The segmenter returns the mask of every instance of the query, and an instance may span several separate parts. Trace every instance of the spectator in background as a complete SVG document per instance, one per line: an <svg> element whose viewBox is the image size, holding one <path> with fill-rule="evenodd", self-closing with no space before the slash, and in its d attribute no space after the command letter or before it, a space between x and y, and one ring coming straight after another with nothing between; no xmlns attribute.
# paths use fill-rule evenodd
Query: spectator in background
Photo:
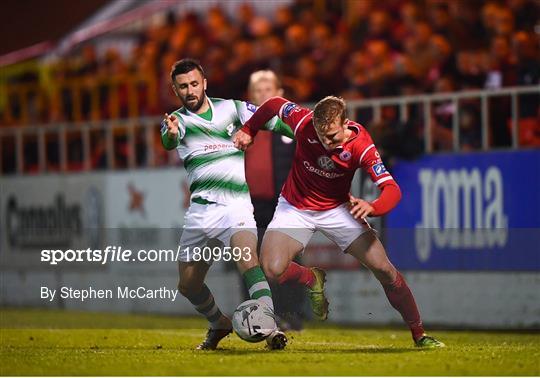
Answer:
<svg viewBox="0 0 540 378"><path fill-rule="evenodd" d="M194 35L201 37L205 36L209 44L213 44L227 42L223 39L227 39L232 36L228 33L232 30L232 26L221 8L216 6L208 10L207 14L205 16L205 24L204 33L198 33ZM235 34L240 37L242 35L236 32Z"/></svg>
<svg viewBox="0 0 540 378"><path fill-rule="evenodd" d="M176 52L179 52L185 49L187 44L191 37L204 31L204 27L199 21L199 17L194 13L189 12L180 20L177 23L171 31L171 35L169 41L169 49Z"/></svg>
<svg viewBox="0 0 540 378"><path fill-rule="evenodd" d="M347 11L345 15L348 32L352 44L355 49L361 48L368 34L368 25L369 15L372 9L374 2L371 0L348 0L347 5Z"/></svg>
<svg viewBox="0 0 540 378"><path fill-rule="evenodd" d="M512 51L516 61L516 85L540 85L540 54L538 46L538 38L531 33L520 31L513 34L512 47ZM532 93L519 96L519 142L520 146L540 146L540 95Z"/></svg>
<svg viewBox="0 0 540 378"><path fill-rule="evenodd" d="M460 131L459 146L460 150L465 152L481 149L481 121L479 105L477 102L470 102L460 106L459 119L459 127Z"/></svg>
<svg viewBox="0 0 540 378"><path fill-rule="evenodd" d="M366 37L366 41L377 40L383 40L387 42L392 48L398 48L399 44L394 40L391 28L391 21L390 14L381 9L376 9L370 13L368 23L368 31Z"/></svg>
<svg viewBox="0 0 540 378"><path fill-rule="evenodd" d="M468 50L464 51L460 51L457 56L457 62L460 85L456 87L459 89L482 89L486 80L486 66L487 54L485 51Z"/></svg>
<svg viewBox="0 0 540 378"><path fill-rule="evenodd" d="M217 97L226 98L228 93L230 92L229 83L230 79L227 75L227 71L223 68L227 66L228 58L228 53L225 47L221 45L216 45L211 47L210 47L205 55L205 64L209 67L206 72L207 80L213 83L213 96Z"/></svg>
<svg viewBox="0 0 540 378"><path fill-rule="evenodd" d="M402 4L399 10L399 19L398 23L394 26L393 32L394 36L399 43L398 49L403 47L403 41L406 37L410 36L414 33L415 27L418 22L422 20L422 15L421 11L419 7L416 3L410 2L406 2Z"/></svg>
<svg viewBox="0 0 540 378"><path fill-rule="evenodd" d="M351 53L344 68L344 75L347 79L347 86L342 90L341 94L344 99L357 99L364 98L368 88L364 88L367 82L367 74L365 65L366 65L367 58L366 53L362 50L358 50Z"/></svg>
<svg viewBox="0 0 540 378"><path fill-rule="evenodd" d="M342 73L341 68L345 61L350 50L348 39L344 37L342 33L334 33L324 22L319 22L313 26L311 36L311 57L316 65L317 76L315 80L319 83L324 83L324 91L320 96L316 96L311 101L315 101L320 97L324 96L331 93L338 93L344 85L346 79Z"/></svg>
<svg viewBox="0 0 540 378"><path fill-rule="evenodd" d="M258 227L266 227L272 217L276 198L276 192L274 183L274 179L272 151L272 139L273 133L262 133L261 139L254 147L253 151L246 152L246 177L255 210L255 217ZM254 72L250 75L248 91L249 95L249 100L256 105L259 106L270 97L283 95L283 90L275 73L268 70Z"/></svg>
<svg viewBox="0 0 540 378"><path fill-rule="evenodd" d="M284 74L293 74L295 67L295 62L304 56L309 56L311 50L310 49L309 30L299 23L294 23L286 29L284 42L285 44L284 67Z"/></svg>
<svg viewBox="0 0 540 378"><path fill-rule="evenodd" d="M368 42L366 48L368 55L368 69L367 76L369 84L369 96L374 97L387 96L396 94L395 89L396 65L394 59L396 55L392 52L388 43L383 40L373 40Z"/></svg>
<svg viewBox="0 0 540 378"><path fill-rule="evenodd" d="M369 127L369 131L374 141L379 147L379 151L382 157L387 163L387 167L392 167L397 159L412 159L416 158L423 152L422 135L422 125L417 124L423 120L411 114L407 122L402 122L399 118L398 108L394 106L381 107L381 119L377 121L372 121ZM414 107L412 109L414 114Z"/></svg>
<svg viewBox="0 0 540 378"><path fill-rule="evenodd" d="M433 32L446 38L453 46L457 43L456 39L462 37L453 20L447 3L437 3L432 5L428 10L429 19L433 29Z"/></svg>
<svg viewBox="0 0 540 378"><path fill-rule="evenodd" d="M512 42L512 52L515 58L517 75L516 80L516 85L536 85L540 84L540 52L538 44L539 41L537 37L530 33L523 31L518 31L513 35Z"/></svg>
<svg viewBox="0 0 540 378"><path fill-rule="evenodd" d="M453 146L452 143L452 131L453 119L456 115L456 108L451 100L445 100L441 101L438 101L433 104L431 126L432 147L433 151L451 151ZM456 90L455 83L451 77L444 76L437 79L434 86L434 93L450 93Z"/></svg>
<svg viewBox="0 0 540 378"><path fill-rule="evenodd" d="M292 95L295 98L300 102L313 102L321 92L328 90L320 86L320 80L317 80L318 76L318 68L315 61L309 56L301 56L296 62L295 69L293 74L284 78L284 85Z"/></svg>
<svg viewBox="0 0 540 378"><path fill-rule="evenodd" d="M459 34L453 38L454 47L458 50L478 49L485 45L483 38L487 36L481 20L481 15L479 11L477 2L457 1L445 1L448 5L452 19L454 20L455 27Z"/></svg>
<svg viewBox="0 0 540 378"><path fill-rule="evenodd" d="M274 21L273 27L274 29L274 33L278 38L283 39L286 31L289 25L293 24L294 17L291 8L286 6L281 6L276 9L273 19Z"/></svg>
<svg viewBox="0 0 540 378"><path fill-rule="evenodd" d="M99 75L101 80L99 89L100 93L100 112L105 115L105 118L124 118L128 117L128 81L124 79L129 69L119 52L115 49L108 49L105 55L105 61L100 67ZM150 43L144 46L141 59L137 62L140 64L140 73L147 72L155 72L154 66L155 64L157 51L155 45ZM116 78L117 82L114 82Z"/></svg>
<svg viewBox="0 0 540 378"><path fill-rule="evenodd" d="M454 117L459 117L458 123L460 139L458 144L461 151L467 151L476 150L481 147L481 121L479 107L479 102L476 100L469 100L461 105L459 114L457 114L457 110L455 105L451 99L435 102L432 113L431 130L433 151L453 151L454 146L453 142L453 125ZM450 93L455 91L455 83L452 77L448 76L443 76L437 80L435 87L436 93Z"/></svg>
<svg viewBox="0 0 540 378"><path fill-rule="evenodd" d="M233 53L229 60L227 66L228 78L228 88L233 93L244 93L245 89L248 85L250 72L252 72L259 68L253 54L253 50L254 44L247 39L243 39L234 43L232 47ZM230 77L234 77L236 80L230 80Z"/></svg>
<svg viewBox="0 0 540 378"><path fill-rule="evenodd" d="M248 28L249 33L248 38L256 41L268 36L272 34L272 25L270 21L266 18L261 16L258 16L253 18L249 24L249 30Z"/></svg>
<svg viewBox="0 0 540 378"><path fill-rule="evenodd" d="M257 54L259 58L258 62L260 66L264 63L265 66L277 72L283 72L284 68L285 54L285 46L283 40L278 37L274 35L270 35L263 38L259 42L259 50Z"/></svg>
<svg viewBox="0 0 540 378"><path fill-rule="evenodd" d="M502 23L505 24L502 28L504 32L500 32L493 36L490 47L486 81L484 87L487 89L498 89L503 87L516 85L516 69L508 37L506 33L508 18L507 9L499 11L502 18ZM493 145L497 147L507 147L511 145L511 137L507 125L507 121L511 116L511 100L507 97L495 97L489 100L489 120Z"/></svg>
<svg viewBox="0 0 540 378"><path fill-rule="evenodd" d="M164 55L161 59L160 63L159 90L159 98L160 106L167 109L170 109L177 105L177 100L174 94L170 89L170 85L166 85L170 82L170 76L169 72L168 72L177 59L177 55L175 51L169 50Z"/></svg>
<svg viewBox="0 0 540 378"><path fill-rule="evenodd" d="M337 70L336 66L340 63L333 50L333 44L332 42L333 34L331 30L326 24L320 22L312 27L310 39L311 49L311 56L317 65L323 76L333 76Z"/></svg>
<svg viewBox="0 0 540 378"><path fill-rule="evenodd" d="M450 43L444 36L437 34L433 34L430 40L431 54L431 61L426 75L424 79L425 88L432 91L434 83L443 76L447 76L456 77L457 71L455 55Z"/></svg>
<svg viewBox="0 0 540 378"><path fill-rule="evenodd" d="M487 69L488 70L486 79L485 88L492 89L498 89L502 87L511 86L515 85L517 81L515 60L512 54L509 38L499 35L492 38L489 54L489 61Z"/></svg>
<svg viewBox="0 0 540 378"><path fill-rule="evenodd" d="M250 149L246 151L245 159L246 169L246 177L254 209L254 214L258 230L259 251L264 233L273 216L279 194L290 168L295 145L292 140L275 133L260 133L256 141ZM301 309L304 297L304 289L298 285L276 285L272 289L279 325L282 330L293 329L301 329ZM262 70L251 73L249 81L248 92L250 101L259 106L268 99L275 96L282 96L284 92L278 78L274 72L269 70Z"/></svg>
<svg viewBox="0 0 540 378"><path fill-rule="evenodd" d="M505 6L501 6L497 8L495 14L495 18L493 26L494 35L509 38L514 30L514 17L511 10Z"/></svg>
<svg viewBox="0 0 540 378"><path fill-rule="evenodd" d="M496 17L499 10L500 6L497 2L491 1L487 1L481 9L481 23L483 38L482 42L485 46L495 34Z"/></svg>
<svg viewBox="0 0 540 378"><path fill-rule="evenodd" d="M511 11L515 18L515 23L521 29L528 32L532 32L540 17L540 5L538 1L532 0L508 0L508 4Z"/></svg>
<svg viewBox="0 0 540 378"><path fill-rule="evenodd" d="M91 98L91 89L96 81L96 76L98 69L98 63L95 48L93 45L85 45L82 50L80 66L78 68L76 75L81 78L85 85L81 89L81 112L82 120L99 119L98 114L91 114L92 107Z"/></svg>
<svg viewBox="0 0 540 378"><path fill-rule="evenodd" d="M236 24L240 31L241 38L251 39L252 35L250 25L252 21L256 16L254 11L252 5L244 3L239 5L237 12L237 17Z"/></svg>
<svg viewBox="0 0 540 378"><path fill-rule="evenodd" d="M414 25L413 34L405 40L405 52L408 63L407 69L409 74L423 81L427 76L433 60L432 35L433 35L430 25L426 21L421 21Z"/></svg>

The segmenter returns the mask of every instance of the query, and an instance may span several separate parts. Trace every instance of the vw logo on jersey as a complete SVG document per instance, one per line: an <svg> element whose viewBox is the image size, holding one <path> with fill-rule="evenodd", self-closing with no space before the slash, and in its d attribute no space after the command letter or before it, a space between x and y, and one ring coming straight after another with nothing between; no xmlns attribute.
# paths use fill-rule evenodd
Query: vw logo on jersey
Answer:
<svg viewBox="0 0 540 378"><path fill-rule="evenodd" d="M347 161L350 160L352 155L350 151L347 151L345 150L339 154L339 158L343 161Z"/></svg>
<svg viewBox="0 0 540 378"><path fill-rule="evenodd" d="M335 169L335 165L333 161L327 156L323 155L324 156L320 156L317 160L319 167L325 170L330 171Z"/></svg>

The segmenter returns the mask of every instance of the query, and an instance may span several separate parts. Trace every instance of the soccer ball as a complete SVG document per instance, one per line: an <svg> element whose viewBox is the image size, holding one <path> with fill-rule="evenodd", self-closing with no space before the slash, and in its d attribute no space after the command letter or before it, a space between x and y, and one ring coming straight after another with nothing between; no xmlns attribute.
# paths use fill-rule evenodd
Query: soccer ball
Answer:
<svg viewBox="0 0 540 378"><path fill-rule="evenodd" d="M262 341L278 328L277 327L274 314L271 308L260 300L249 300L240 304L235 311L233 315L232 322L235 333L243 340L254 343Z"/></svg>

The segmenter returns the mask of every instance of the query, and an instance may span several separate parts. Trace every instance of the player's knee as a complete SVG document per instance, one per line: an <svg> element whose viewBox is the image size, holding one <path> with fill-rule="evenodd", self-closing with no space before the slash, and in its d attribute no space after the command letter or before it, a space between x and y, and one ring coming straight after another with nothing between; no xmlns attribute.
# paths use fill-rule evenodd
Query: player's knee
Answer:
<svg viewBox="0 0 540 378"><path fill-rule="evenodd" d="M182 295L185 297L187 297L189 294L189 290L188 286L184 284L181 282L179 282L177 286L177 288L181 295Z"/></svg>
<svg viewBox="0 0 540 378"><path fill-rule="evenodd" d="M247 260L241 259L241 260L237 262L237 266L240 270L241 272L246 271L260 265L256 255L252 257L252 258L246 261Z"/></svg>
<svg viewBox="0 0 540 378"><path fill-rule="evenodd" d="M187 298L189 298L196 294L200 291L200 288L194 287L196 286L187 282L182 282L184 281L180 280L177 287L180 294Z"/></svg>
<svg viewBox="0 0 540 378"><path fill-rule="evenodd" d="M397 276L397 271L395 267L391 264L385 264L383 265L378 267L372 268L372 271L376 278L383 284L389 284L395 281L395 280Z"/></svg>
<svg viewBox="0 0 540 378"><path fill-rule="evenodd" d="M278 261L263 261L262 267L265 274L267 278L267 280L278 284L280 276L284 273L284 269Z"/></svg>

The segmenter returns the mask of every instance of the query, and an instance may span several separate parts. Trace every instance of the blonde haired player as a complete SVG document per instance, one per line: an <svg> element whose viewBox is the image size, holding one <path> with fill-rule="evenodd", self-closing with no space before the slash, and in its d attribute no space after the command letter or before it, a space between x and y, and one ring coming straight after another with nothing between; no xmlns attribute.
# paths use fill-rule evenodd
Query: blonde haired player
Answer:
<svg viewBox="0 0 540 378"><path fill-rule="evenodd" d="M382 286L390 303L401 315L409 327L416 346L426 348L444 347L443 343L425 334L419 312L412 293L402 275L389 260L383 246L366 222L365 217L384 215L396 206L402 196L399 187L385 167L366 129L359 124L346 119L346 105L344 99L328 96L317 103L313 111L309 110L281 97L274 97L265 102L235 136L235 145L241 149L246 149L265 122L277 115L288 125L294 133L297 144L292 168L282 191L274 217L264 238L261 253L261 262L268 278L279 282L296 281L308 287L313 311L323 321L328 316L328 303L324 293L325 273L320 270L306 268L291 261L294 257L301 253L315 231L320 231L337 244L343 252L350 254L371 270ZM381 191L379 198L372 202L350 196L351 181L357 168L364 169Z"/></svg>

